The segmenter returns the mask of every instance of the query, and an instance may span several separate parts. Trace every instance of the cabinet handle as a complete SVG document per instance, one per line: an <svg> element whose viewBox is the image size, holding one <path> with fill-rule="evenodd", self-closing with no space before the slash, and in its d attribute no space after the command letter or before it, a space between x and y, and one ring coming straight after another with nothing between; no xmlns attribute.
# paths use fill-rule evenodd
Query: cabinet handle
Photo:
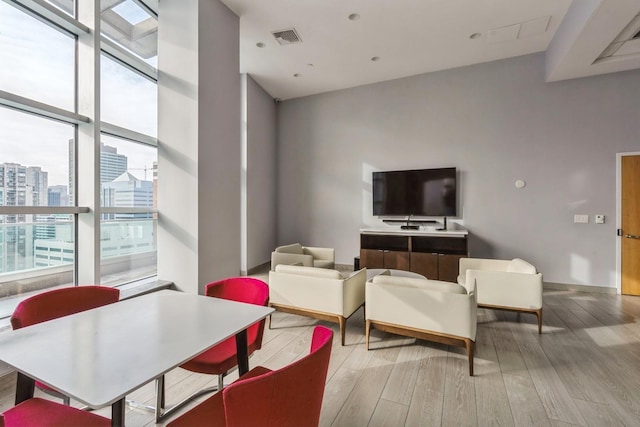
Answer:
<svg viewBox="0 0 640 427"><path fill-rule="evenodd" d="M624 236L627 238L636 239L640 239L640 236L639 235L635 235L627 234Z"/></svg>

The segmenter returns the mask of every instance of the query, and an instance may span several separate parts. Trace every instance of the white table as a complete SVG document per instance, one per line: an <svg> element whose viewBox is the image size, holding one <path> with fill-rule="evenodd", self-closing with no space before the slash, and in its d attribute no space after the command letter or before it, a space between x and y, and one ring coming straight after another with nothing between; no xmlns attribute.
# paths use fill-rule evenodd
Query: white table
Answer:
<svg viewBox="0 0 640 427"><path fill-rule="evenodd" d="M240 376L248 370L246 328L273 313L271 308L166 290L138 297L13 331L0 334L0 358L18 371L18 383L16 387L16 404L33 396L35 379L94 409L112 405L112 426L124 425L124 408L126 395L235 334L238 350L238 364Z"/></svg>

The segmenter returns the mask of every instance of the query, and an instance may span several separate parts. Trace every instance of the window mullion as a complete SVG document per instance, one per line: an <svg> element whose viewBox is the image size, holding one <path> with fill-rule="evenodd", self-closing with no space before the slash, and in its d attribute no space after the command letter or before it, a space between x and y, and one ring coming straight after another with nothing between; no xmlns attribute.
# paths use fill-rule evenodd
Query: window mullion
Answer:
<svg viewBox="0 0 640 427"><path fill-rule="evenodd" d="M76 205L89 207L90 213L78 215L78 232L76 258L79 284L100 283L100 132L100 6L99 0L78 1L78 19L91 30L88 34L78 36L77 73L77 97L78 113L90 118L90 122L78 124L78 137L76 143L76 180L77 196Z"/></svg>

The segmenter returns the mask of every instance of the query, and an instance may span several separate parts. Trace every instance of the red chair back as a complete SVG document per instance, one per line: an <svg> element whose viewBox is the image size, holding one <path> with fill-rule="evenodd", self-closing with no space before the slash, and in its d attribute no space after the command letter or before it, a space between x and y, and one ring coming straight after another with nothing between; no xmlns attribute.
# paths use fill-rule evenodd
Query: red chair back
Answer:
<svg viewBox="0 0 640 427"><path fill-rule="evenodd" d="M333 332L326 327L318 326L314 328L310 354L281 369L245 380L240 379L223 390L223 397L226 422L226 427L244 427L248 426L281 427L318 426L319 422L332 343Z"/></svg>
<svg viewBox="0 0 640 427"><path fill-rule="evenodd" d="M13 330L61 317L113 303L119 300L120 291L113 287L93 286L79 286L56 289L37 294L20 302L11 316L11 323Z"/></svg>
<svg viewBox="0 0 640 427"><path fill-rule="evenodd" d="M267 306L269 299L269 289L267 284L263 281L258 279L247 277L232 277L207 284L205 288L205 295L213 297L252 304L256 305ZM247 328L247 342L250 353L261 348L262 341L265 323L265 319Z"/></svg>

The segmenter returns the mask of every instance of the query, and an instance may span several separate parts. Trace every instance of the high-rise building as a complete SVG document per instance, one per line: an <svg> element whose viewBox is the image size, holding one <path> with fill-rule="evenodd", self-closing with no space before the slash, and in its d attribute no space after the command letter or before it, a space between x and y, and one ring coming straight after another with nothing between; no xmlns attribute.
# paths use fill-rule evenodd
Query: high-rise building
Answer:
<svg viewBox="0 0 640 427"><path fill-rule="evenodd" d="M20 223L25 223L29 215L23 214L19 215L0 215L0 272L8 272L23 269L30 267L32 247L31 240L27 234L32 233L32 229ZM16 163L0 163L0 199L2 206L27 206L27 200L32 201L27 185L27 167Z"/></svg>
<svg viewBox="0 0 640 427"><path fill-rule="evenodd" d="M117 148L106 145L101 142L100 145L100 183L103 184L112 181L127 171L128 167L128 160L126 156L122 154L118 154ZM73 139L69 141L69 202L72 206L75 202L75 184L74 180L75 172L75 143Z"/></svg>
<svg viewBox="0 0 640 427"><path fill-rule="evenodd" d="M101 184L113 181L127 171L128 161L126 156L117 152L117 148L108 146L101 142L100 145L100 182Z"/></svg>
<svg viewBox="0 0 640 427"><path fill-rule="evenodd" d="M29 197L28 204L34 206L48 206L48 172L42 171L41 167L37 166L33 166L31 167L27 167L26 172L26 177L27 197Z"/></svg>
<svg viewBox="0 0 640 427"><path fill-rule="evenodd" d="M67 186L63 185L55 185L48 188L48 206L69 206L69 197L67 189Z"/></svg>
<svg viewBox="0 0 640 427"><path fill-rule="evenodd" d="M111 182L102 184L102 205L105 207L153 207L154 202L152 181L144 181L137 178L132 174L125 172ZM146 213L142 214L133 214L111 214L111 218L115 219L138 218L149 218L152 216Z"/></svg>

